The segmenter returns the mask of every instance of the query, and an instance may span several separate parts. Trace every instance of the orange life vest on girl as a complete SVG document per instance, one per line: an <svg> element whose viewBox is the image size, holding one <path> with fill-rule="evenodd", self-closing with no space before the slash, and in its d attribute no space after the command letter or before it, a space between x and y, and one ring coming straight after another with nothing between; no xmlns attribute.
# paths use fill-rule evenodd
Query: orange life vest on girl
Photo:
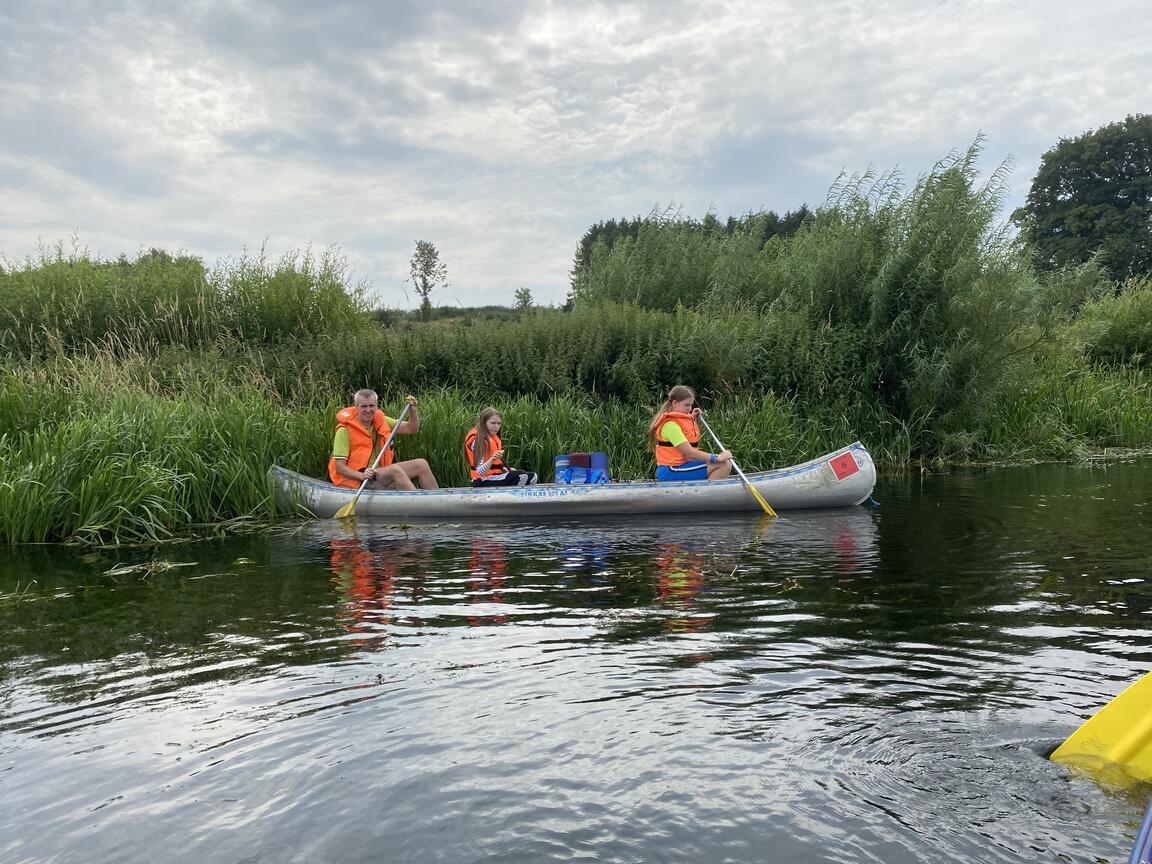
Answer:
<svg viewBox="0 0 1152 864"><path fill-rule="evenodd" d="M670 441L660 439L659 434L664 424L670 420L675 421L682 429L690 445L694 448L698 447L700 435L696 422L691 414L683 412L668 411L659 417L654 426L657 437L655 451L657 466L675 466L683 464L691 460L680 453Z"/></svg>
<svg viewBox="0 0 1152 864"><path fill-rule="evenodd" d="M507 466L501 458L496 459L489 468L488 472L484 475L478 474L474 451L475 444L478 433L477 427L473 427L466 435L464 445L466 463L470 466L470 473L471 479L497 478L507 472ZM490 454L502 449L502 442L498 435L489 434L487 446L483 448L480 461L484 461Z"/></svg>
<svg viewBox="0 0 1152 864"><path fill-rule="evenodd" d="M373 447L377 440L385 441L392 432L383 411L377 409L373 418L372 425L375 436L358 421L358 408L349 406L336 413L337 430L342 427L346 428L349 436L349 452L346 465L356 471L362 471L369 467L372 457ZM342 476L336 470L335 457L331 457L328 468L330 479L336 485L351 488L359 488L360 482ZM388 466L395 460L392 445L380 458L379 467Z"/></svg>

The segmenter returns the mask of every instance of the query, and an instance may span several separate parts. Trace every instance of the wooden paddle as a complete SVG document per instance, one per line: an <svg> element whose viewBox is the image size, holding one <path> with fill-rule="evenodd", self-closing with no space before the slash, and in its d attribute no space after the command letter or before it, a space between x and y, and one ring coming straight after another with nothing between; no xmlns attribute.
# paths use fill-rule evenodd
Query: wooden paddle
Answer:
<svg viewBox="0 0 1152 864"><path fill-rule="evenodd" d="M1125 689L1091 717L1053 752L1050 758L1054 761L1075 766L1091 773L1106 764L1118 766L1127 774L1143 782L1152 782L1152 671Z"/></svg>
<svg viewBox="0 0 1152 864"><path fill-rule="evenodd" d="M745 486L752 494L763 509L765 513L773 517L777 517L776 513L750 482L733 458L731 461L732 466ZM711 437L720 450L725 450L725 448L701 414L697 419Z"/></svg>
<svg viewBox="0 0 1152 864"><path fill-rule="evenodd" d="M411 404L407 401L396 423L392 428L386 441L369 467L375 469L383 455L389 448L399 426L405 419ZM345 519L354 515L355 506L361 494L369 481L365 478L351 501L336 512L335 519Z"/></svg>

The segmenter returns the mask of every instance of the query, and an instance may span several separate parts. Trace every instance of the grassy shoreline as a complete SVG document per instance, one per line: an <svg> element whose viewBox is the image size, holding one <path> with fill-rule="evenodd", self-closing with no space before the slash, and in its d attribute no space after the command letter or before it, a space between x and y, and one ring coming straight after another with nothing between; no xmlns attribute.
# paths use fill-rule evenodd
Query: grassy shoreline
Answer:
<svg viewBox="0 0 1152 864"><path fill-rule="evenodd" d="M63 542L88 545L158 543L270 523L276 518L264 472L274 463L315 476L324 476L334 414L353 385L330 386L319 376L309 399L287 399L273 387L254 355L189 352L160 364L154 355L71 355L34 363L9 364L0 375L0 542ZM492 401L505 412L507 452L512 463L550 477L553 454L581 449L609 451L613 476L626 480L650 476L655 468L642 440L653 407L581 394L502 396L453 388L419 390L422 432L398 439L400 457L425 456L444 486L468 485L460 445L479 408ZM997 465L1096 458L1108 446L1065 423L1058 426L1068 438L1004 440L1003 458L984 459L927 457L914 451L905 425L866 412L810 417L795 400L731 394L704 396L711 424L751 471L792 464L861 438L885 471L938 470L954 465ZM405 391L383 391L382 406L398 411ZM1150 451L1147 443L1123 441L1123 456ZM1060 401L1028 405L1029 411L1058 410ZM1146 397L1145 414L1152 417L1152 398Z"/></svg>

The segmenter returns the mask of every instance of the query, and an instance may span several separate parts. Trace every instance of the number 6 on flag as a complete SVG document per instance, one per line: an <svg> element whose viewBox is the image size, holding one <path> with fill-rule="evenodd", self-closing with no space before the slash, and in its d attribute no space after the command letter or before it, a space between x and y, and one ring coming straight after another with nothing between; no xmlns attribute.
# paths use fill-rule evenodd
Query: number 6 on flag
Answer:
<svg viewBox="0 0 1152 864"><path fill-rule="evenodd" d="M849 451L833 457L828 463L835 475L838 481L842 481L856 473L860 470L859 466L851 452Z"/></svg>

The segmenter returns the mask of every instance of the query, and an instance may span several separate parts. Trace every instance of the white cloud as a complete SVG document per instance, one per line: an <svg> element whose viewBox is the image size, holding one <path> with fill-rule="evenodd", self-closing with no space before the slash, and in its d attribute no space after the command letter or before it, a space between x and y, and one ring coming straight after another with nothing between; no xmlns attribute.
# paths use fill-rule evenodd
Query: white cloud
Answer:
<svg viewBox="0 0 1152 864"><path fill-rule="evenodd" d="M267 243L270 253L336 244L384 303L402 304L408 259L418 238L436 242L449 269L454 303L510 303L516 287L527 286L541 302L562 302L575 246L590 223L676 203L695 216L817 205L841 170L900 169L913 177L984 131L988 170L1014 155L1013 196L1021 201L1042 153L1059 140L1152 107L1152 76L1139 4L1126 0L1104 4L903 0L871 2L586 3L532 2L486 6L455 2L246 4L239 2L88 4L62 1L0 12L0 97L9 123L0 140L0 252L15 258L74 233L107 257L159 245L214 259Z"/></svg>

